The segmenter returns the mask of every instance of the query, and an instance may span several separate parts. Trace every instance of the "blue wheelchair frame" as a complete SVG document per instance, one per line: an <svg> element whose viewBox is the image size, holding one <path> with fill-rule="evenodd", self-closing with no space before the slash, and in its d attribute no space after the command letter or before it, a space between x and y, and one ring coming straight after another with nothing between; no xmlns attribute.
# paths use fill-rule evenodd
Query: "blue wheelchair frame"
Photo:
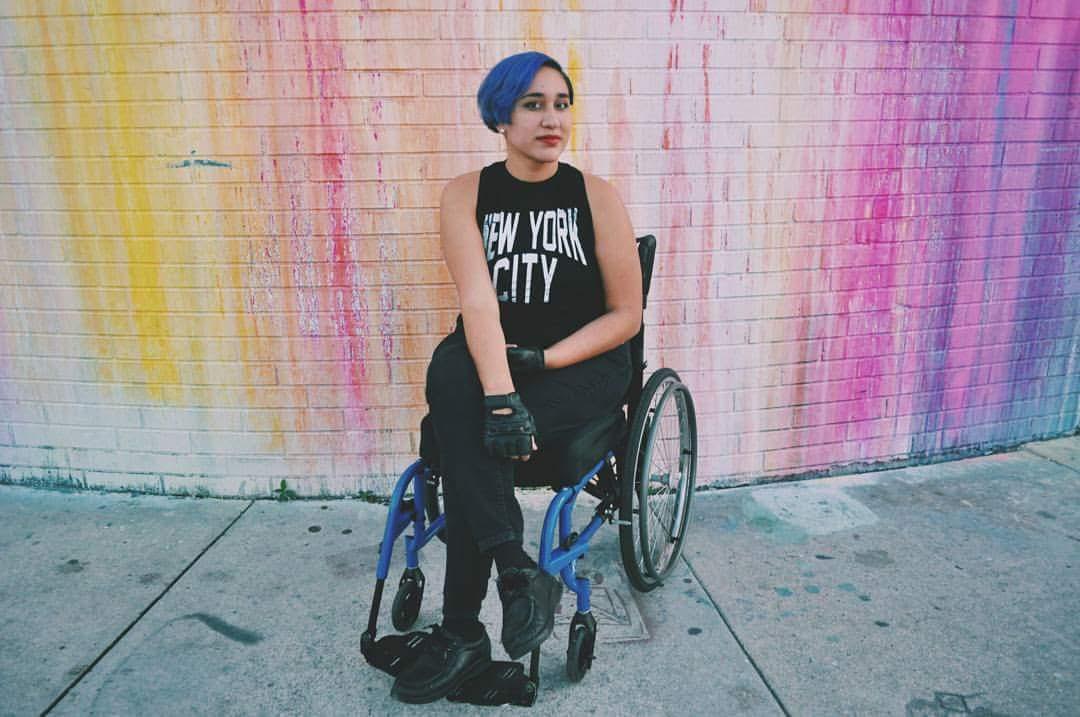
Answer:
<svg viewBox="0 0 1080 717"><path fill-rule="evenodd" d="M576 484L559 489L548 508L544 518L537 562L540 568L552 575L560 575L565 585L576 594L578 613L590 612L591 581L576 575L575 562L587 553L589 541L607 519L603 511L599 509L581 533L576 535L572 529L574 508L577 498L585 487L616 455L609 450ZM389 513L381 543L376 573L377 583L376 590L380 595L389 571L394 546L403 532L411 525L414 533L405 536L406 569L419 569L419 553L444 527L445 515L441 514L428 526L423 501L426 484L434 478L432 470L418 459L404 471L397 481L390 500ZM413 498L404 498L411 486ZM557 527L558 543L553 542ZM374 634L374 624L368 627Z"/></svg>
<svg viewBox="0 0 1080 717"><path fill-rule="evenodd" d="M389 513L382 540L376 574L379 584L388 577L390 564L394 545L405 529L411 524L415 532L405 537L406 568L415 569L419 567L419 551L444 528L445 516L440 514L428 527L422 502L426 483L433 479L433 472L420 459L408 466L399 478L391 495ZM413 498L406 500L405 495L411 485Z"/></svg>

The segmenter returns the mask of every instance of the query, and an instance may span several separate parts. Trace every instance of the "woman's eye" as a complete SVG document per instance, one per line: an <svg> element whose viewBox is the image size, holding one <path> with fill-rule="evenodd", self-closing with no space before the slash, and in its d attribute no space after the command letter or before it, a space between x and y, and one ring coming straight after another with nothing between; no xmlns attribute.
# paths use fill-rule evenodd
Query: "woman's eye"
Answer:
<svg viewBox="0 0 1080 717"><path fill-rule="evenodd" d="M556 108L560 110L565 110L569 108L570 106L568 102L560 102L556 103Z"/></svg>

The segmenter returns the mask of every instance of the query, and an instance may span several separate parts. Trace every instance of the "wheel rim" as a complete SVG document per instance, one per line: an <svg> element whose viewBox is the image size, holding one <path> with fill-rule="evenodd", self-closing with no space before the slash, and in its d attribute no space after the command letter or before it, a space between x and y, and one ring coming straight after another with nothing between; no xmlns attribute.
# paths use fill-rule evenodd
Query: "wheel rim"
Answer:
<svg viewBox="0 0 1080 717"><path fill-rule="evenodd" d="M620 497L620 549L623 563L632 587L646 593L659 587L679 554L687 529L696 469L696 421L691 394L674 370L664 367L654 372L647 380L631 413L628 440L617 469ZM654 510L665 508L657 495L666 492L675 494L674 521L668 520L673 529L665 531L658 527L650 531L650 515L641 507L650 505L650 498L657 498ZM674 454L669 449L673 432L668 416L674 410L678 416L679 450ZM663 551L658 550L658 537L671 534L674 549ZM657 470L653 463L666 461L678 470ZM651 533L653 550L647 551L646 533ZM654 525L658 522L663 512L651 515ZM650 480L659 482L652 486L654 495L650 495ZM654 420L661 422L654 432ZM651 449L655 456L645 456ZM659 447L652 444L659 440Z"/></svg>
<svg viewBox="0 0 1080 717"><path fill-rule="evenodd" d="M684 386L673 379L664 389L650 416L636 475L637 519L641 550L641 565L651 578L658 580L670 571L681 549L693 490L695 464L694 421L689 395Z"/></svg>
<svg viewBox="0 0 1080 717"><path fill-rule="evenodd" d="M643 513L641 501L641 491L639 487L641 478L640 465L633 470L632 476L635 483L633 494L632 540L635 547L635 561L640 575L646 579L653 577L645 562L644 553L640 548L643 542L641 529L642 525L640 517ZM649 426L648 418L645 426ZM641 456L639 452L639 462Z"/></svg>

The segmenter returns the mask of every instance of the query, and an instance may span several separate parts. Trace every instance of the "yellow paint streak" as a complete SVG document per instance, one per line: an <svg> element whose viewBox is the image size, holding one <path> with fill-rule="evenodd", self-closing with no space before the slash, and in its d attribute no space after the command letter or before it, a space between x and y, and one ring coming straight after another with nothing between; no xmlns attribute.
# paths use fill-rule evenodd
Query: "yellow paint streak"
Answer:
<svg viewBox="0 0 1080 717"><path fill-rule="evenodd" d="M148 392L155 398L165 399L166 386L176 387L180 381L179 369L172 355L167 319L169 309L161 277L161 254L150 213L155 209L140 163L131 162L128 172L114 179L115 205L122 215L122 235L127 256L129 287L140 291L132 291L135 328L141 350L141 363ZM114 158L150 157L158 153L144 139L145 135L134 129L136 122L132 109L134 100L126 83L128 41L138 38L142 16L121 18L116 15L106 15L102 22L102 33L114 51L107 53L107 65L104 69L115 86L119 102L108 106L111 111L106 113L106 125L110 129L107 156Z"/></svg>
<svg viewBox="0 0 1080 717"><path fill-rule="evenodd" d="M55 104L69 99L69 86L60 75L62 71L51 51L43 54L44 66L42 99L47 100L46 106L52 108ZM103 357L108 357L108 343L104 337L104 325L101 312L103 303L97 294L85 297L85 323L91 337L90 341L97 355ZM69 233L74 236L93 237L96 233L92 216L80 211L69 211ZM97 252L85 252L86 243L77 242L73 251L70 247L64 252L72 261L77 262L81 271L90 281L80 281L84 285L95 285L93 271L86 271L84 261ZM60 185L59 191L64 197L66 207L82 206L87 186L79 182ZM70 135L61 130L52 132L51 143L56 156L67 157L72 155L74 148ZM52 37L46 18L42 17L37 20L41 38L31 38L32 42L39 43L48 48L54 48L63 41ZM65 31L65 37L76 36L77 27ZM111 380L111 367L106 364L106 368L104 380Z"/></svg>
<svg viewBox="0 0 1080 717"><path fill-rule="evenodd" d="M45 111L52 114L50 141L56 156L78 162L81 157L108 168L95 186L84 181L56 185L66 211L69 242L66 251L83 291L84 320L94 352L101 360L101 379L142 385L154 400L169 402L178 398L180 373L170 342L167 295L162 284L160 251L151 212L157 207L144 175L144 165L162 150L149 145L133 114L133 97L125 83L130 43L140 38L141 17L109 14L61 21L42 17L37 27L45 50ZM99 77L118 102L72 104L85 94L73 72L89 72ZM114 336L136 335L141 350L138 363L111 363ZM85 67L72 67L67 59L67 47L90 40L108 43ZM126 266L126 287L109 286L103 279L110 265ZM102 215L100 224L98 212L113 212L116 226ZM118 232L121 242L103 235Z"/></svg>
<svg viewBox="0 0 1080 717"><path fill-rule="evenodd" d="M531 7L526 10L523 32L529 50L533 50L541 52L546 52L546 42L543 35L543 11L535 7Z"/></svg>
<svg viewBox="0 0 1080 717"><path fill-rule="evenodd" d="M580 53L573 44L568 47L568 56L566 62L566 70L575 88L575 103L571 108L571 117L576 127L579 114L577 99L577 91L580 86L581 72L583 65L583 61ZM581 148L578 132L571 133L569 149L573 152L580 150Z"/></svg>

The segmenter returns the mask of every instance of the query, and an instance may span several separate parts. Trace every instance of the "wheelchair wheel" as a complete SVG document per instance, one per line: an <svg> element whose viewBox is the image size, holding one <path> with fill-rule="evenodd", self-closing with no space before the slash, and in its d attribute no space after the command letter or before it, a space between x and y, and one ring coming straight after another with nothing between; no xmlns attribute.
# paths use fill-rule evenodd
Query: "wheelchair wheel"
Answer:
<svg viewBox="0 0 1080 717"><path fill-rule="evenodd" d="M596 622L590 613L577 613L573 619L570 627L566 666L567 679L572 682L578 682L582 680L585 674L591 667L594 657L594 651L596 636Z"/></svg>
<svg viewBox="0 0 1080 717"><path fill-rule="evenodd" d="M400 580L397 592L393 601L391 613L392 623L396 630L403 632L412 627L419 615L424 590L425 578L422 572L419 568L412 569L406 568Z"/></svg>
<svg viewBox="0 0 1080 717"><path fill-rule="evenodd" d="M672 369L662 368L649 377L632 420L625 459L620 467L620 545L624 566L632 585L640 591L649 591L659 586L678 558L685 538L696 475L696 418L690 392Z"/></svg>

